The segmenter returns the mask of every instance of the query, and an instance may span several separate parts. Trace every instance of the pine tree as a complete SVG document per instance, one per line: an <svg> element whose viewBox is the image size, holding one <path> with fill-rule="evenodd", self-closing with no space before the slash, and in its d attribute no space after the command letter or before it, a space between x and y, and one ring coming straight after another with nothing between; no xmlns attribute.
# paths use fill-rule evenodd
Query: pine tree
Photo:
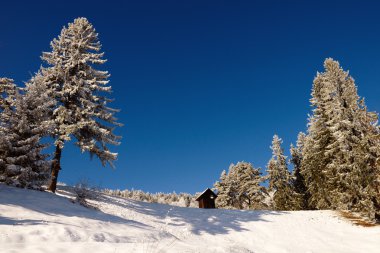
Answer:
<svg viewBox="0 0 380 253"><path fill-rule="evenodd" d="M96 31L86 18L76 18L74 22L63 28L59 37L51 42L52 51L43 53L42 58L49 66L41 71L50 90L49 95L57 101L52 116L56 128L51 133L55 141L55 151L51 171L51 182L48 189L55 192L60 167L61 154L64 144L74 138L76 139L76 144L82 152L89 152L92 158L93 154L99 158L103 166L107 164L113 166L113 162L117 157L117 153L110 152L107 145L117 145L120 138L113 133L115 126L120 126L114 115L118 110L110 108L107 104L112 101L104 95L111 92L111 86L107 86L109 76L108 72L95 69L95 65L103 65L106 61L103 57L104 53L100 53L101 47Z"/></svg>
<svg viewBox="0 0 380 253"><path fill-rule="evenodd" d="M233 188L232 182L229 181L229 178L226 171L224 170L223 170L220 177L219 181L218 181L214 184L214 188L217 190L218 194L218 198L216 199L216 203L218 207L223 208L231 208L234 206L235 192L237 192L233 190L234 186Z"/></svg>
<svg viewBox="0 0 380 253"><path fill-rule="evenodd" d="M357 146L359 140L357 134L360 129L355 129L354 121L358 110L358 97L355 85L353 79L339 65L339 63L328 58L325 62L326 72L321 75L322 85L329 87L329 93L326 94L327 100L324 110L327 117L326 126L332 135L329 143L326 147L325 154L329 159L324 172L327 177L327 189L331 197L330 208L337 209L347 209L351 208L352 201L349 190L346 185L349 177L352 175L355 164L353 157L355 146Z"/></svg>
<svg viewBox="0 0 380 253"><path fill-rule="evenodd" d="M327 165L332 158L327 156L325 152L333 137L330 129L326 127L329 119L325 109L329 101L329 96L332 91L332 84L328 82L324 82L325 78L323 74L317 73L317 75L313 82L312 95L310 101L313 108L313 112L311 116L309 116L308 131L303 150L303 158L301 166L301 173L305 180L305 184L310 197L308 203L309 208L314 209L326 209L330 208L331 204L330 196L327 189L327 178L326 169Z"/></svg>
<svg viewBox="0 0 380 253"><path fill-rule="evenodd" d="M265 208L264 200L267 193L264 187L261 185L264 180L259 169L254 168L251 163L243 162L239 162L235 165L231 164L229 168L228 174L224 170L221 175L220 180L213 185L218 192L218 197L216 201L218 207L226 208L249 209L260 209Z"/></svg>
<svg viewBox="0 0 380 253"><path fill-rule="evenodd" d="M5 181L7 178L7 163L8 149L7 141L9 137L9 131L11 128L10 124L10 120L12 116L14 108L14 103L16 92L16 86L13 80L8 78L0 78L0 181Z"/></svg>
<svg viewBox="0 0 380 253"><path fill-rule="evenodd" d="M24 95L20 93L19 89L8 79L6 82L11 94L6 100L8 105L2 112L0 116L1 127L0 136L1 134L0 155L0 172L1 176L0 180L16 186L40 189L41 185L45 183L48 176L48 169L49 165L46 159L48 155L42 154L42 150L47 146L40 143L40 141L47 131L45 123L47 108L51 104L48 98L43 96L34 96L44 93L44 91L35 89L32 84L26 84L30 92Z"/></svg>
<svg viewBox="0 0 380 253"><path fill-rule="evenodd" d="M272 157L268 163L267 167L268 169L269 187L269 191L274 191L273 197L274 210L291 210L295 209L294 205L294 191L291 184L291 176L287 166L286 158L281 147L282 141L277 135L274 135L271 148L272 150Z"/></svg>
<svg viewBox="0 0 380 253"><path fill-rule="evenodd" d="M291 159L290 161L294 166L292 178L292 183L296 197L295 209L299 210L303 210L307 209L308 197L307 189L305 185L305 180L301 172L301 166L303 158L303 149L305 142L306 134L301 131L298 135L297 142L295 147L291 144L290 152L291 154Z"/></svg>
<svg viewBox="0 0 380 253"><path fill-rule="evenodd" d="M342 190L347 192L341 195L346 197L344 200L348 199L349 206L343 206L355 211L360 212L372 220L380 220L380 167L378 163L380 156L380 144L379 139L380 133L377 125L378 115L372 112L368 112L363 99L358 100L358 109L354 118L354 124L353 134L355 134L355 144L352 148L352 152L347 163L352 168L351 171L346 177L346 181Z"/></svg>
<svg viewBox="0 0 380 253"><path fill-rule="evenodd" d="M364 101L359 98L353 78L341 68L338 62L327 58L324 64L325 72L317 75L314 81L311 102L315 108L309 123L308 134L303 152L302 172L309 192L311 194L309 204L319 209L327 208L360 211L373 220L378 210L379 199L376 184L379 170L376 161L379 156L375 137L378 133L376 122L377 114L367 112Z"/></svg>
<svg viewBox="0 0 380 253"><path fill-rule="evenodd" d="M265 187L261 185L265 179L261 175L260 168L254 168L251 163L243 162L238 162L232 169L230 173L233 178L235 178L238 185L238 198L241 208L254 209L260 209L264 208L264 200L267 193Z"/></svg>

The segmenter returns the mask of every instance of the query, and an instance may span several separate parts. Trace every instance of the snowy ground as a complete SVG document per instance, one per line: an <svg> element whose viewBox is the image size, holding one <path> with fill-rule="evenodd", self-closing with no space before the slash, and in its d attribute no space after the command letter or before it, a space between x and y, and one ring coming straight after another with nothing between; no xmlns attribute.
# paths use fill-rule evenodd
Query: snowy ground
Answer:
<svg viewBox="0 0 380 253"><path fill-rule="evenodd" d="M311 211L289 212L213 210L204 210L193 208L185 208L127 200L121 198L102 195L95 203L101 211L91 210L69 201L72 196L69 187L60 187L57 195L46 192L40 192L14 188L0 184L0 252L84 252L88 253L103 252L115 253L144 252L229 252L233 253L266 252L339 253L380 252L380 226L367 228L355 226L331 211Z"/></svg>

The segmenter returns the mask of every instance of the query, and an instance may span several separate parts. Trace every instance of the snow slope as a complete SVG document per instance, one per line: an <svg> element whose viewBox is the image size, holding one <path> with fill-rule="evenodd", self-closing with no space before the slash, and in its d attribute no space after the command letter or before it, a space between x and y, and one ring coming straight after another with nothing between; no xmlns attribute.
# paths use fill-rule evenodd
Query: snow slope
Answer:
<svg viewBox="0 0 380 253"><path fill-rule="evenodd" d="M104 195L92 203L97 205L101 211L85 208L70 201L73 196L70 187L60 187L57 195L47 192L41 192L14 188L0 184L0 252L84 252L88 253L103 252L109 253L150 252L230 252L234 253L265 252L339 253L360 252L371 253L380 252L380 227L358 227L345 220L332 211L305 211L293 212L210 210L178 207L140 202Z"/></svg>

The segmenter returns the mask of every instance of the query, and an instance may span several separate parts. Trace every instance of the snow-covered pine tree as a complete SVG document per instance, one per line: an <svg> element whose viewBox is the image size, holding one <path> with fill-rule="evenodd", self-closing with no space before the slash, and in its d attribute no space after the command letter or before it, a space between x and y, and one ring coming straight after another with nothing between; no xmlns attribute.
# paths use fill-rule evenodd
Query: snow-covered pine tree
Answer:
<svg viewBox="0 0 380 253"><path fill-rule="evenodd" d="M330 168L329 172L330 176L329 183L333 197L332 208L353 210L365 213L369 218L374 219L376 211L376 203L379 198L376 192L373 184L376 180L377 169L375 165L376 161L379 156L375 151L375 143L373 139L376 129L377 115L368 112L363 100L360 100L354 81L350 75L341 69L338 62L328 59L326 64L331 73L335 73L334 77L338 76L340 77L336 82L336 93L332 95L330 111L332 111L329 127L334 137L332 144L328 148L327 153L334 154L334 160L329 164Z"/></svg>
<svg viewBox="0 0 380 253"><path fill-rule="evenodd" d="M13 80L8 78L0 78L0 181L5 181L7 177L6 175L7 163L6 159L7 159L8 150L7 139L9 138L8 134L11 127L9 123L13 113L14 108L14 104L16 92L16 86Z"/></svg>
<svg viewBox="0 0 380 253"><path fill-rule="evenodd" d="M252 164L247 162L239 162L234 166L233 166L229 173L229 176L235 179L238 186L237 191L238 195L237 196L239 201L240 209L262 209L265 207L264 202L267 193L265 187L261 185L265 180L261 175L260 168L254 168Z"/></svg>
<svg viewBox="0 0 380 253"><path fill-rule="evenodd" d="M1 129L1 139L0 170L2 175L0 180L16 186L39 189L48 177L48 173L49 163L45 160L47 156L41 152L47 146L40 143L41 136L46 135L48 123L46 124L48 108L52 104L50 99L44 95L45 91L42 87L35 87L32 83L28 83L26 88L30 91L23 96L13 83L11 86L12 95L8 101L9 107L0 115Z"/></svg>
<svg viewBox="0 0 380 253"><path fill-rule="evenodd" d="M331 197L328 193L326 167L329 162L332 158L328 156L327 157L325 152L333 137L329 128L327 128L328 116L325 110L329 101L329 96L333 91L333 85L327 81L325 81L326 77L322 74L318 73L315 79L314 78L310 102L313 109L312 114L309 118L307 135L303 149L301 169L301 173L305 180L305 184L309 193L308 206L311 209L328 209L331 205Z"/></svg>
<svg viewBox="0 0 380 253"><path fill-rule="evenodd" d="M85 18L76 18L74 22L63 28L60 35L51 42L51 52L43 52L42 59L50 66L42 72L50 90L49 94L56 100L56 107L53 114L53 119L56 127L51 134L55 140L55 151L52 166L51 182L48 189L55 192L60 166L61 153L65 142L69 141L74 137L77 145L82 152L89 152L91 156L96 155L104 167L107 163L112 166L117 157L117 153L110 152L107 144L118 145L120 137L113 133L115 126L121 126L113 115L118 111L107 106L112 100L104 96L112 91L109 85L109 75L107 71L102 71L95 69L95 65L101 65L107 61L103 58L104 53L100 53L101 45L98 39L98 35L90 22Z"/></svg>
<svg viewBox="0 0 380 253"><path fill-rule="evenodd" d="M266 207L264 200L267 193L265 187L261 185L265 179L261 175L260 169L253 168L252 164L245 162L239 162L235 165L231 163L228 173L223 171L220 178L220 181L216 182L214 186L218 193L218 197L216 201L217 206L223 208L252 209L261 209Z"/></svg>
<svg viewBox="0 0 380 253"><path fill-rule="evenodd" d="M306 184L311 195L309 203L319 209L327 208L360 211L366 214L369 218L374 219L379 201L378 193L375 184L378 173L376 161L380 155L376 152L378 143L373 139L378 133L376 122L377 114L367 112L364 102L360 100L354 81L340 66L338 62L327 58L324 64L325 72L317 75L314 81L311 103L315 108L309 124L308 134L303 153L304 158L301 167L301 172L305 178Z"/></svg>
<svg viewBox="0 0 380 253"><path fill-rule="evenodd" d="M350 173L346 176L346 181L341 190L347 191L349 194L341 194L348 203L348 207L343 201L343 207L359 212L363 214L372 220L380 220L380 166L377 162L380 158L380 145L379 140L380 132L377 124L378 116L376 113L368 112L366 105L365 107L364 98L357 101L358 108L355 112L353 119L353 124L352 135L354 135L353 139L352 152L347 163L346 164L352 168ZM338 172L342 173L340 169Z"/></svg>
<svg viewBox="0 0 380 253"><path fill-rule="evenodd" d="M218 194L218 198L216 199L216 203L217 207L224 208L231 208L235 207L237 202L237 198L236 197L237 193L235 182L232 182L232 181L225 170L223 170L220 177L219 181L217 181L214 185L214 189L216 189ZM230 168L233 167L231 163Z"/></svg>
<svg viewBox="0 0 380 253"><path fill-rule="evenodd" d="M344 210L351 209L353 201L353 194L349 181L349 177L353 176L354 171L354 167L359 165L354 159L354 155L356 147L360 141L361 130L359 125L355 126L355 121L359 108L357 103L359 99L354 81L340 66L338 62L328 58L324 63L326 72L322 74L322 85L330 86L330 92L327 96L327 102L323 108L328 119L326 126L331 133L332 137L325 151L325 156L330 157L324 172L327 177L327 189L331 197L331 208ZM358 176L357 180L361 180Z"/></svg>
<svg viewBox="0 0 380 253"><path fill-rule="evenodd" d="M293 188L291 184L291 176L287 164L287 158L284 154L281 145L283 140L274 134L271 147L272 151L272 157L268 163L267 167L269 183L269 191L273 191L273 204L275 210L291 210L295 209L295 196Z"/></svg>
<svg viewBox="0 0 380 253"><path fill-rule="evenodd" d="M296 146L291 145L290 149L291 157L290 161L293 165L292 185L296 194L297 199L295 199L295 205L294 207L298 210L303 210L307 209L308 197L307 189L305 185L305 180L301 173L301 167L303 156L303 149L305 141L306 134L301 131L298 135Z"/></svg>

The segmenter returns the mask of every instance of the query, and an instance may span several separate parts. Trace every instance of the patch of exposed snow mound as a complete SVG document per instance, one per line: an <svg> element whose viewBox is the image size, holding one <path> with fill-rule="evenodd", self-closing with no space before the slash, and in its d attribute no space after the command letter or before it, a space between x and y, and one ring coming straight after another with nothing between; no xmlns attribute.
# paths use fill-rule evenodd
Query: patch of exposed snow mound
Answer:
<svg viewBox="0 0 380 253"><path fill-rule="evenodd" d="M355 226L339 217L333 211L305 211L293 212L247 211L187 208L141 202L100 194L96 200L89 200L100 209L100 211L85 208L71 201L75 196L71 187L59 186L57 195L47 192L41 192L15 188L0 184L0 252L92 252L120 253L129 252L198 252L233 253L258 252L262 253L276 252L301 252L326 253L324 252L345 253L353 252L377 253L380 247L380 227L367 228Z"/></svg>

